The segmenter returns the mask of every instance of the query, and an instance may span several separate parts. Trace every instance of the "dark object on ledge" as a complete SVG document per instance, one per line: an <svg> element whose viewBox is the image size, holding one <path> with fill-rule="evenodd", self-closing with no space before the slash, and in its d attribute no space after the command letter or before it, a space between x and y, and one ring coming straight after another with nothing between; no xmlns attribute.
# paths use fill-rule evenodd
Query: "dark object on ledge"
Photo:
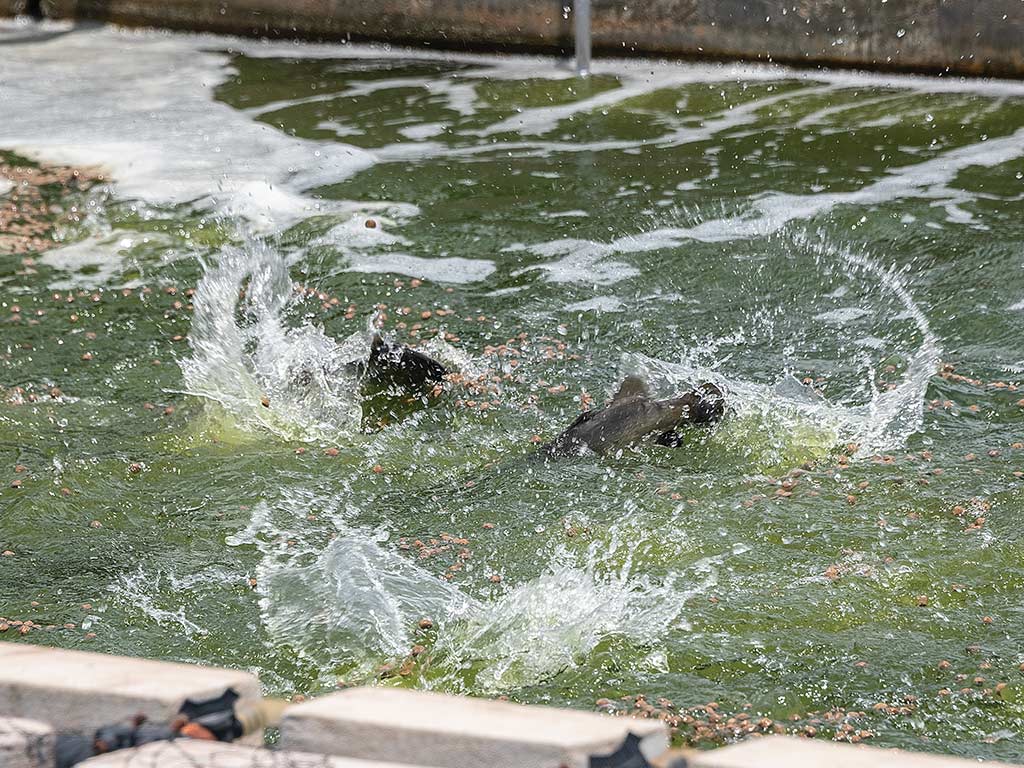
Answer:
<svg viewBox="0 0 1024 768"><path fill-rule="evenodd" d="M201 700L186 699L175 717L167 724L149 723L145 715L138 715L130 721L101 727L92 736L72 733L58 733L56 741L56 768L71 768L94 756L160 741L167 741L179 738L192 738L215 741L230 742L275 724L286 705L283 701L267 699L239 704L239 695L230 687L219 696Z"/></svg>

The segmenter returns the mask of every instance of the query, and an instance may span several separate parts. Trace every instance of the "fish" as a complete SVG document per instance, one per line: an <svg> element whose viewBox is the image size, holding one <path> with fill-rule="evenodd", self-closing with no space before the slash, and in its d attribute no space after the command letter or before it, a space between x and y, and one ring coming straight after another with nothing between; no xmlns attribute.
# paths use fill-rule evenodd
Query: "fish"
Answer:
<svg viewBox="0 0 1024 768"><path fill-rule="evenodd" d="M379 333L373 333L368 360L362 366L361 375L365 383L382 390L399 391L404 393L419 394L431 389L444 381L448 371L444 365L426 354L400 343L388 341Z"/></svg>
<svg viewBox="0 0 1024 768"><path fill-rule="evenodd" d="M448 372L444 365L427 355L400 343L386 340L378 331L371 338L369 353L365 358L343 363L339 366L321 365L320 370L326 380L336 379L342 372L359 380L364 392L390 392L394 394L419 394L443 382ZM305 365L291 372L291 382L297 386L310 386L317 377L310 366Z"/></svg>
<svg viewBox="0 0 1024 768"><path fill-rule="evenodd" d="M563 457L579 455L588 450L599 455L613 454L618 451L644 441L651 440L660 445L677 447L682 439L678 428L689 425L709 425L721 421L725 411L725 398L721 388L706 382L695 389L673 398L659 400L652 397L647 383L639 376L631 375L626 377L608 404L600 409L584 412L552 441L541 447L540 452L546 457Z"/></svg>
<svg viewBox="0 0 1024 768"><path fill-rule="evenodd" d="M355 364L355 372L360 383L361 405L364 429L373 431L399 421L432 404L441 391L449 371L444 365L428 355L401 343L387 339L379 333L374 333L371 340L368 357Z"/></svg>
<svg viewBox="0 0 1024 768"><path fill-rule="evenodd" d="M382 425L427 405L431 398L439 394L450 372L443 364L426 354L401 343L389 340L378 332L373 332L368 349L355 359L342 360L308 361L289 371L290 386L295 397L314 396L318 389L332 389L353 383L359 394L364 423ZM263 405L270 407L265 397Z"/></svg>

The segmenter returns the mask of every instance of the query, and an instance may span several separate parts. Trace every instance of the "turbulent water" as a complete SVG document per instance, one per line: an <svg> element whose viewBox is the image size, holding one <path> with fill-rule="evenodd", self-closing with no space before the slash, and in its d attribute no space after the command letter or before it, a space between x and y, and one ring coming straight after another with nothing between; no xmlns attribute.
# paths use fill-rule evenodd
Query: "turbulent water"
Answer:
<svg viewBox="0 0 1024 768"><path fill-rule="evenodd" d="M790 71L785 68L605 60L584 80L551 59L446 55L350 46L317 46L16 23L0 28L0 152L7 163L76 164L105 182L55 205L83 214L55 231L56 247L33 257L0 256L4 337L0 448L14 484L0 496L0 616L74 628L33 631L13 639L254 668L270 692L308 694L371 681L577 706L639 693L692 707L712 700L805 727L824 711L841 712L821 734L869 739L878 744L1020 760L1024 570L1018 522L1022 499L1020 312L1024 311L1024 86L1014 83ZM532 453L586 407L599 407L626 373L642 373L661 395L710 380L727 392L728 416L718 428L687 435L685 445L542 463ZM427 402L364 403L355 369L375 329L429 351L459 375ZM16 188L0 177L0 202Z"/></svg>

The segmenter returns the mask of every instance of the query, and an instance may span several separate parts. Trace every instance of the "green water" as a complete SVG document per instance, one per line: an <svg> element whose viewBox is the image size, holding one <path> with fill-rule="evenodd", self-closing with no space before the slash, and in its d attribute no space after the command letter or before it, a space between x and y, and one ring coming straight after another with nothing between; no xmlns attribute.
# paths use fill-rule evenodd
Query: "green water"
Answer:
<svg viewBox="0 0 1024 768"><path fill-rule="evenodd" d="M409 342L449 333L435 348L470 372L501 378L487 398L453 385L430 407L380 425L339 423L316 434L271 418L253 390L250 418L184 392L195 286L230 243L249 254L238 220L201 205L148 205L100 186L61 201L96 204L69 241L99 232L111 270L36 263L26 275L20 256L0 256L0 383L40 398L0 403L0 551L0 616L76 628L3 634L5 640L251 668L272 694L320 694L343 682L413 686L593 709L596 699L641 693L686 707L717 701L725 713L748 709L800 730L820 711L865 711L853 723L879 745L1020 761L1024 650L1022 496L1024 393L1011 388L1024 371L1019 302L1024 301L1024 97L1000 92L934 92L894 81L708 76L615 98L625 81L611 64L591 79L489 76L515 63L445 62L381 54L350 58L340 49L329 58L232 55L213 98L290 137L349 144L374 154L373 165L312 190L324 200L362 201L354 213L312 215L262 239L291 260L290 277L331 297L293 301L278 317L286 328L317 325L338 340L362 329L377 304L387 305L384 329ZM733 408L719 429L689 435L684 446L544 463L531 459L534 434L549 440L579 412L584 393L600 404L631 369L646 373L663 395L703 377L724 383ZM393 237L352 248L323 236L345 221L353 239L367 217ZM469 274L463 262L386 271L395 256L491 262L494 271ZM516 116L595 101L520 133ZM413 204L418 211L375 213L375 202ZM427 651L396 675L416 642Z"/></svg>

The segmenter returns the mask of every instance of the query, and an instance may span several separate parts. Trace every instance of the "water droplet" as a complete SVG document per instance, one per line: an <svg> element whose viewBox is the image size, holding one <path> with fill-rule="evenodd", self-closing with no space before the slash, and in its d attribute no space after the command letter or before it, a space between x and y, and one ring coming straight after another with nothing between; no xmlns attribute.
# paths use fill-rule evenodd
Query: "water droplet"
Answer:
<svg viewBox="0 0 1024 768"><path fill-rule="evenodd" d="M902 28L901 28L897 30L896 34L897 38L902 38L906 35L906 30Z"/></svg>

